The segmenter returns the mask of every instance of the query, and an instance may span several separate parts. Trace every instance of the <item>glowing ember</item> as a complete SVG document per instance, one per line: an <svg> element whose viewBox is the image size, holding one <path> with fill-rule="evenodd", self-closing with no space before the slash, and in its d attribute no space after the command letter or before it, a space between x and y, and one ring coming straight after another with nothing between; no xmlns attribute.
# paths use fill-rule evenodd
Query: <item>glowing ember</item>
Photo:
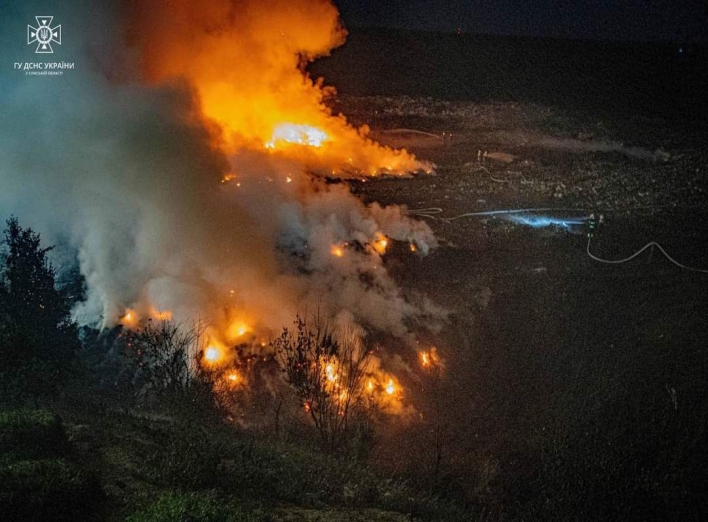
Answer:
<svg viewBox="0 0 708 522"><path fill-rule="evenodd" d="M393 379L390 379L386 387L385 388L386 393L390 395L392 395L395 393L396 389Z"/></svg>
<svg viewBox="0 0 708 522"><path fill-rule="evenodd" d="M326 133L320 129L308 125L288 124L280 124L274 130L271 139L265 145L266 148L273 149L279 144L285 143L301 145L313 147L321 147L323 142L328 138Z"/></svg>
<svg viewBox="0 0 708 522"><path fill-rule="evenodd" d="M153 307L150 311L151 318L161 321L171 321L173 315L171 311L162 311L157 309Z"/></svg>
<svg viewBox="0 0 708 522"><path fill-rule="evenodd" d="M227 339L234 341L238 338L240 338L252 330L247 323L242 320L238 320L230 324L226 332Z"/></svg>
<svg viewBox="0 0 708 522"><path fill-rule="evenodd" d="M421 362L424 367L426 367L430 365L430 357L428 353L426 352L421 352Z"/></svg>
<svg viewBox="0 0 708 522"><path fill-rule="evenodd" d="M226 377L227 380L233 384L238 384L239 380L240 380L239 376L237 372L234 371L229 373Z"/></svg>
<svg viewBox="0 0 708 522"><path fill-rule="evenodd" d="M416 247L415 243L411 243L410 246L410 251L414 253L417 251L417 245Z"/></svg>
<svg viewBox="0 0 708 522"><path fill-rule="evenodd" d="M334 245L331 250L332 255L336 257L340 257L340 258L344 256L344 250L339 246Z"/></svg>
<svg viewBox="0 0 708 522"><path fill-rule="evenodd" d="M376 252L382 255L384 254L388 245L388 239L382 234L378 233L376 239L373 244L373 248L374 248Z"/></svg>
<svg viewBox="0 0 708 522"><path fill-rule="evenodd" d="M138 314L134 310L130 309L126 309L124 316L120 320L123 325L133 329L137 324L139 320Z"/></svg>
<svg viewBox="0 0 708 522"><path fill-rule="evenodd" d="M420 352L421 365L426 368L435 367L439 366L439 359L437 353L436 347L431 347L430 351L424 351Z"/></svg>
<svg viewBox="0 0 708 522"><path fill-rule="evenodd" d="M334 382L338 379L335 373L334 368L331 364L326 365L326 370L327 380L330 382Z"/></svg>
<svg viewBox="0 0 708 522"><path fill-rule="evenodd" d="M218 361L221 355L219 350L217 348L210 346L205 350L204 357L207 361L213 363Z"/></svg>
<svg viewBox="0 0 708 522"><path fill-rule="evenodd" d="M370 393L374 391L375 386L374 381L370 379L367 383L367 389Z"/></svg>

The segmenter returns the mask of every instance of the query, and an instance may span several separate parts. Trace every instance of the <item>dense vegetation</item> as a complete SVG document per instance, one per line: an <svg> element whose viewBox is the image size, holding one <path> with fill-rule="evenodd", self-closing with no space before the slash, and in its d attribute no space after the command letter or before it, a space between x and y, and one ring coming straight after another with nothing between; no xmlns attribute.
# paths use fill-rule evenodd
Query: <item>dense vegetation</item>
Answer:
<svg viewBox="0 0 708 522"><path fill-rule="evenodd" d="M3 391L0 414L0 520L259 521L282 520L406 520L409 513L427 519L466 519L464 511L407 483L404 477L388 478L373 469L345 443L345 423L309 432L306 426L289 434L241 429L229 419L239 404L227 404L219 398L211 372L190 363L199 327L151 322L132 333L83 331L82 343L70 314L72 299L57 287L56 273L35 231L22 228L14 217L7 222L0 282L0 350ZM347 352L329 337L311 337L299 321L299 338L307 337L316 355L325 349ZM322 379L305 387L317 396L318 404L331 406ZM302 393L302 380L291 377ZM281 342L292 339L286 328Z"/></svg>
<svg viewBox="0 0 708 522"><path fill-rule="evenodd" d="M0 386L0 520L232 521L311 520L701 520L708 511L705 494L706 428L705 354L694 347L706 330L703 322L683 320L684 308L670 312L662 323L643 323L641 334L625 352L601 353L574 347L551 370L566 381L565 393L548 398L529 395L527 407L544 428L521 449L496 432L492 451L473 441L454 439L462 422L454 376L461 369L430 366L421 379L429 404L417 404L426 417L416 424L386 427L355 393L348 422L340 422L341 408L326 391L326 373L311 370L313 353L318 360L349 351L353 365L356 351L334 342L325 330L310 329L301 318L274 343L281 353L276 368L284 387L261 395L255 390L243 401L225 402L216 391L214 376L190 361L199 328L156 321L129 333L119 328L104 332L77 329L69 313L80 282L58 288L57 277L37 234L12 219L7 222L0 276ZM497 381L481 381L474 429L493 431L495 414L485 401L522 362L501 355ZM640 360L634 350L656 345L658 339L670 344L672 358L648 353ZM514 394L534 391L519 379ZM583 299L577 292L566 299Z"/></svg>

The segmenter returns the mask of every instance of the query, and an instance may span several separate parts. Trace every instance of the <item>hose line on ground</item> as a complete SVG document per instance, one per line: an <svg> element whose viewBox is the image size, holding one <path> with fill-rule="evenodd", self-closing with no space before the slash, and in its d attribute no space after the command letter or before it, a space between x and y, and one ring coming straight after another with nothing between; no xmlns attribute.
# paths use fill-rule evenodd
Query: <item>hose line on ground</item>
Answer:
<svg viewBox="0 0 708 522"><path fill-rule="evenodd" d="M467 217L475 217L501 215L506 215L519 213L547 212L552 211L586 211L586 209L576 208L537 208L515 209L475 212L466 213L447 218L439 217L443 212L443 208L435 207L412 209L404 211L407 215L433 219L448 222ZM656 247L671 263L680 268L686 270L699 273L708 273L708 269L702 269L687 266L675 260L659 243L652 241L648 243L640 249L631 255L625 258L614 260L603 259L593 254L590 249L592 234L589 234L586 250L589 257L595 261L607 264L622 264L630 261L634 259L651 247Z"/></svg>
<svg viewBox="0 0 708 522"><path fill-rule="evenodd" d="M589 236L586 250L589 257L595 261L607 264L621 264L632 260L640 255L645 251L651 247L657 247L668 260L679 268L695 272L704 273L708 273L708 269L701 269L687 266L680 263L670 256L666 250L658 243L654 241L649 242L643 247L631 255L625 258L614 260L609 260L601 258L593 254L590 250L590 246L592 238Z"/></svg>

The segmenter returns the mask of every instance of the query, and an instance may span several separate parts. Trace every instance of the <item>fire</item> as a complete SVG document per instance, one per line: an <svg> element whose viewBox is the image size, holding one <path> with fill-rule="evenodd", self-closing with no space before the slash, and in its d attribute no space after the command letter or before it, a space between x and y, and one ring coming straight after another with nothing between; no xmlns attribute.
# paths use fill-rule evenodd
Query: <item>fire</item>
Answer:
<svg viewBox="0 0 708 522"><path fill-rule="evenodd" d="M429 351L420 351L420 358L421 364L424 368L439 367L440 365L440 361L435 347L431 347Z"/></svg>
<svg viewBox="0 0 708 522"><path fill-rule="evenodd" d="M396 387L394 383L393 379L389 379L389 380L385 388L385 392L389 395L393 395L396 391Z"/></svg>
<svg viewBox="0 0 708 522"><path fill-rule="evenodd" d="M277 126L274 130L270 140L265 145L266 148L273 149L284 144L293 144L314 147L321 147L328 137L326 133L320 129L308 125L288 124L282 124Z"/></svg>
<svg viewBox="0 0 708 522"><path fill-rule="evenodd" d="M382 234L377 232L376 239L373 243L373 247L375 251L381 255L385 254L388 244L388 239Z"/></svg>
<svg viewBox="0 0 708 522"><path fill-rule="evenodd" d="M336 257L340 258L344 256L344 251L342 247L336 245L331 248L331 254Z"/></svg>
<svg viewBox="0 0 708 522"><path fill-rule="evenodd" d="M125 313L120 320L123 325L132 328L137 325L138 321L138 315L134 310L130 309L126 309Z"/></svg>
<svg viewBox="0 0 708 522"><path fill-rule="evenodd" d="M136 309L130 308L126 308L124 315L120 318L120 322L127 328L134 329L142 324L145 320L150 319L158 321L171 321L173 316L172 312L168 310L163 311L153 307L138 307L140 310L140 314Z"/></svg>
<svg viewBox="0 0 708 522"><path fill-rule="evenodd" d="M219 128L217 143L229 155L243 148L270 150L291 159L300 160L317 169L342 175L355 170L360 174L375 175L380 173L403 174L420 170L430 171L432 167L405 151L382 146L368 138L369 128L352 128L342 115L334 115L324 102L335 90L309 77L302 66L344 43L346 32L341 26L337 9L330 0L287 1L217 0L206 3L193 0L166 0L158 11L150 0L139 0L133 3L130 40L142 54L142 73L147 80L158 83L186 80L195 91L201 113Z"/></svg>
<svg viewBox="0 0 708 522"><path fill-rule="evenodd" d="M232 371L226 375L226 379L233 385L239 384L240 380L241 380L239 375L236 371Z"/></svg>
<svg viewBox="0 0 708 522"><path fill-rule="evenodd" d="M328 364L326 367L326 376L328 381L333 383L337 380L337 376L335 372L334 368L332 364Z"/></svg>
<svg viewBox="0 0 708 522"><path fill-rule="evenodd" d="M221 351L217 348L213 346L210 346L205 349L204 356L205 360L210 363L214 363L218 362L221 357Z"/></svg>
<svg viewBox="0 0 708 522"><path fill-rule="evenodd" d="M251 330L248 325L242 322L234 322L229 328L227 334L229 339L235 339L243 336Z"/></svg>
<svg viewBox="0 0 708 522"><path fill-rule="evenodd" d="M153 307L150 311L150 316L154 319L161 321L171 321L173 316L172 312L168 310L164 311L159 310Z"/></svg>
<svg viewBox="0 0 708 522"><path fill-rule="evenodd" d="M421 362L424 367L426 367L430 365L430 357L427 352L421 352Z"/></svg>

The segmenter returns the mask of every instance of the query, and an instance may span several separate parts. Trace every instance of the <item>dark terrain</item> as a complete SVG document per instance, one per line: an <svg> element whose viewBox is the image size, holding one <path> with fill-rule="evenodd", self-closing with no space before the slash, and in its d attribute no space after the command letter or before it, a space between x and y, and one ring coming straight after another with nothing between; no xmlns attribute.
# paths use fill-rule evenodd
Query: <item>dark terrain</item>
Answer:
<svg viewBox="0 0 708 522"><path fill-rule="evenodd" d="M268 419L268 428L245 429L230 416L228 425L195 395L170 416L135 401L134 373L122 372L120 328L102 336L84 331L82 365L90 370L44 402L44 409L0 410L0 520L260 521L558 520L705 520L708 516L708 350L708 274L676 267L655 246L624 264L602 264L586 252L611 261L629 256L651 241L657 241L679 263L706 271L707 210L706 50L695 45L599 43L374 30L352 32L346 45L310 67L341 93L328 102L355 124L371 126L371 137L436 163L436 175L350 181L351 190L368 203L398 204L431 226L440 244L426 257L410 251L410 245L391 242L384 262L412 301L428 298L448 312L439 329L418 324L420 350L435 345L442 360L440 373L415 371L399 374L411 415L381 421L364 455L342 458L325 454L300 425L277 425L281 405L270 396L249 402L243 412ZM388 350L417 371L419 353L385 338Z"/></svg>
<svg viewBox="0 0 708 522"><path fill-rule="evenodd" d="M674 45L595 43L375 31L352 34L346 46L313 67L343 92L335 106L357 123L369 123L374 137L393 146L402 146L437 164L437 176L353 183L353 190L366 200L418 209L438 208L425 216L442 245L425 259L400 250L390 256L389 265L412 296L421 291L451 311L449 322L435 342L444 357L445 490L521 519L703 520L708 514L706 471L708 336L708 274L679 269L654 248L626 263L613 265L593 261L586 253L589 216L604 217L590 244L593 255L612 260L627 257L654 240L680 263L706 271L706 212L706 50L691 48L688 58ZM581 225L534 227L507 221L503 215L454 218L464 213L533 208L561 209L522 214L580 220ZM426 460L411 449L410 461Z"/></svg>

